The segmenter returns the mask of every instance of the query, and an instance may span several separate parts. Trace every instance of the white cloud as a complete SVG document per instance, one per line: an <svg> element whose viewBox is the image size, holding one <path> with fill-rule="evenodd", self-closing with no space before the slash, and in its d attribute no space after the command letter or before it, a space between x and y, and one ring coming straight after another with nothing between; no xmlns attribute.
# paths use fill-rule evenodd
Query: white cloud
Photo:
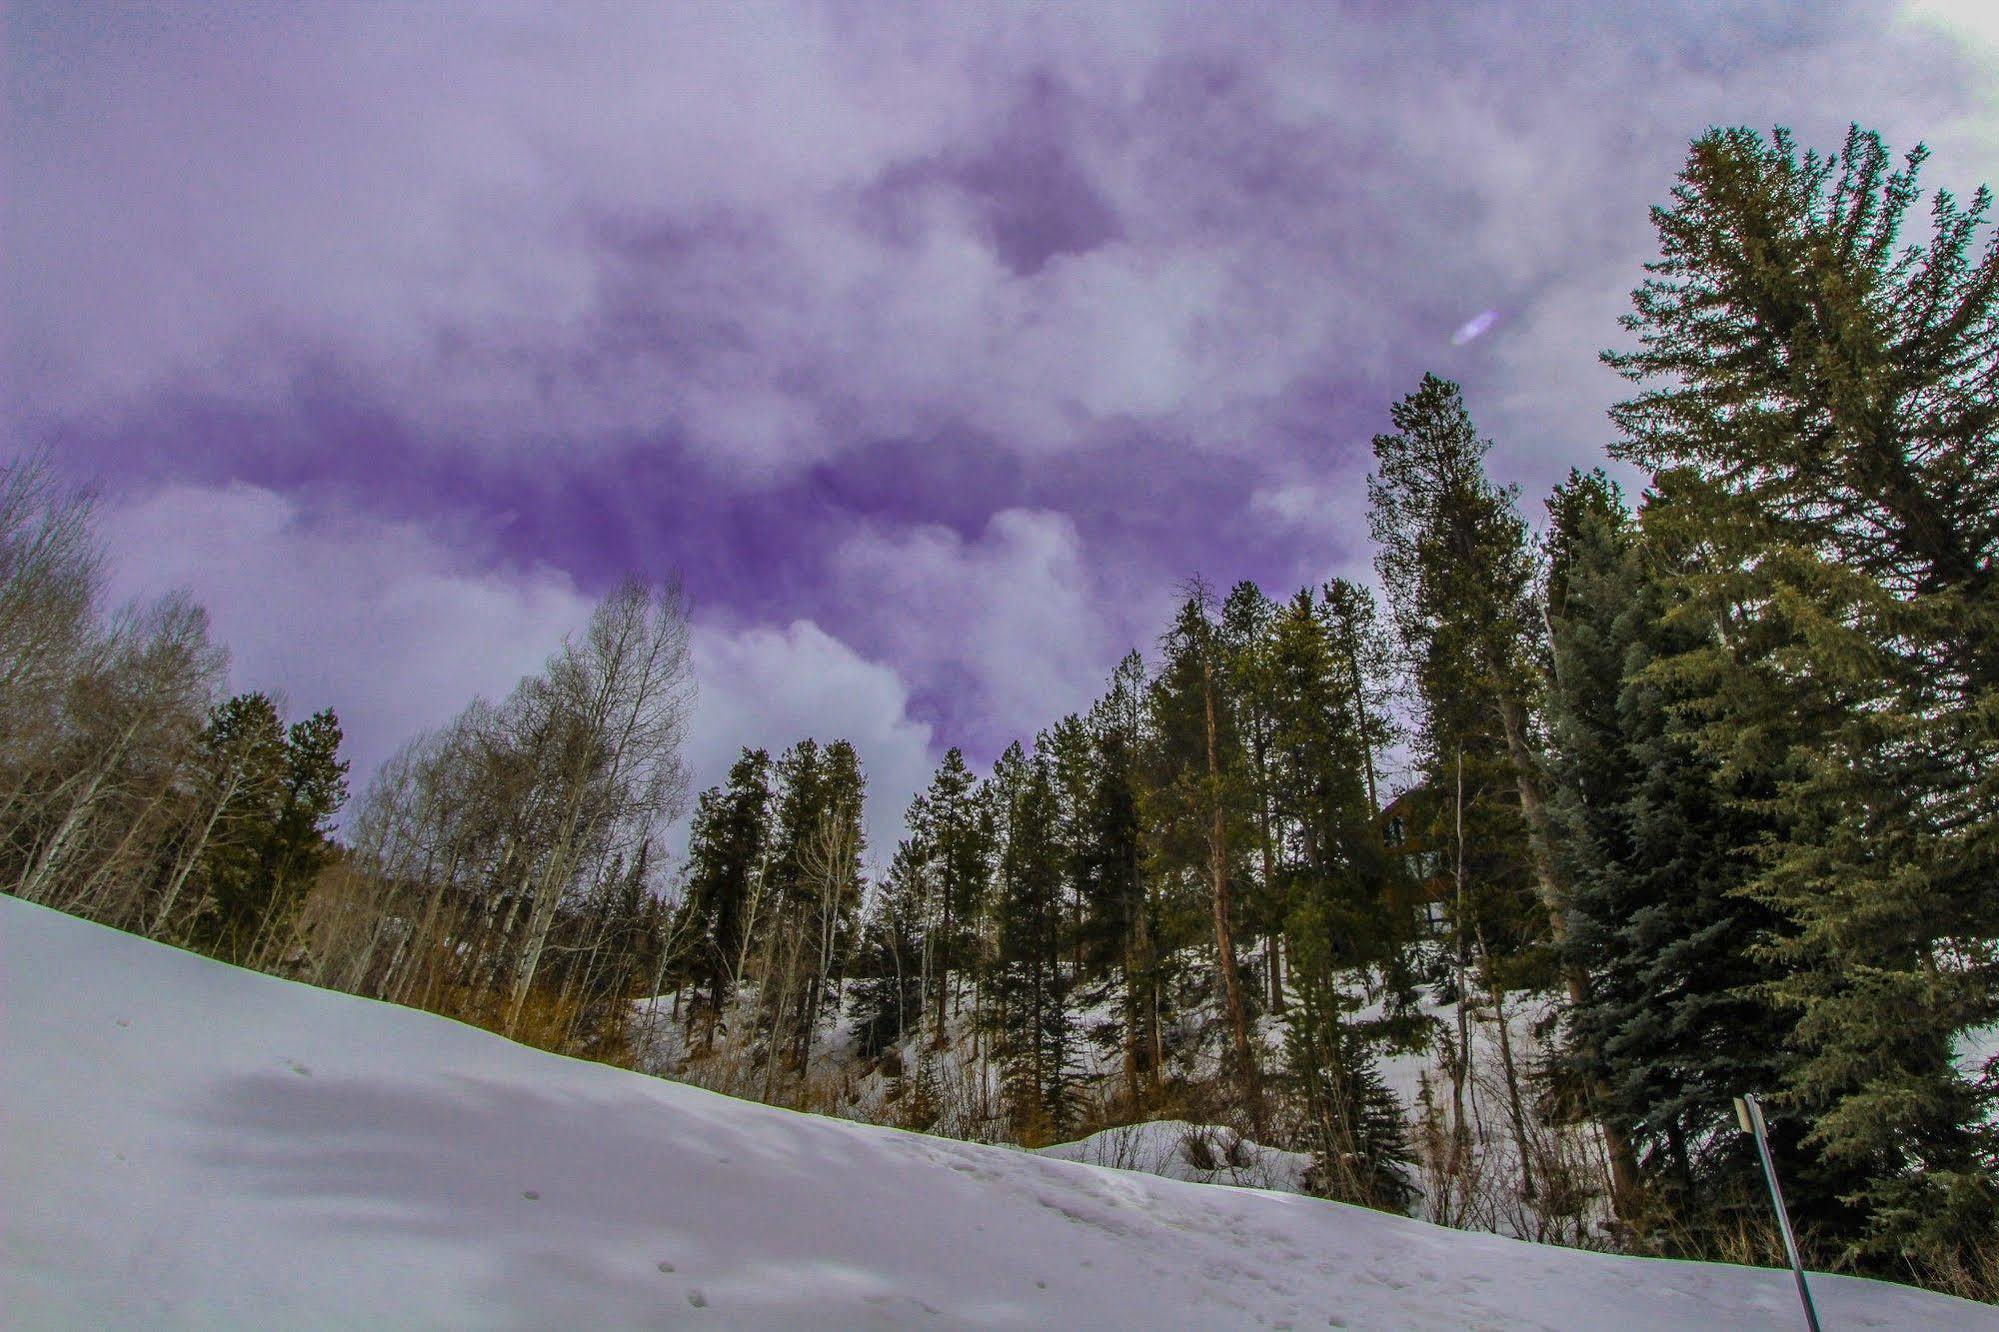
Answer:
<svg viewBox="0 0 1999 1332"><path fill-rule="evenodd" d="M1103 618L1109 602L1092 576L1080 535L1070 518L1050 511L1011 509L995 514L978 538L968 541L949 528L929 525L892 533L869 529L845 541L831 558L835 585L852 610L889 649L889 655L919 679L963 685L962 702L981 725L1024 739L1068 710L1086 707L1123 650Z"/></svg>
<svg viewBox="0 0 1999 1332"><path fill-rule="evenodd" d="M1377 580L1372 563L1374 551L1369 534L1369 506L1365 469L1371 458L1346 471L1335 475L1301 475L1269 484L1252 492L1249 502L1252 512L1277 525L1310 535L1324 560L1320 579L1340 577L1376 588Z"/></svg>
<svg viewBox="0 0 1999 1332"><path fill-rule="evenodd" d="M1993 85L1999 88L1999 10L1984 0L1904 0L1901 17L1904 21L1938 30L1962 45L1988 74Z"/></svg>
<svg viewBox="0 0 1999 1332"><path fill-rule="evenodd" d="M701 692L687 747L697 789L719 784L742 747L765 748L775 757L783 748L808 735L823 744L840 738L854 743L868 780L867 825L871 862L885 866L902 831L902 816L912 796L927 783L935 763L930 751L931 727L908 717L908 689L893 668L866 658L807 619L782 628L697 625L692 644Z"/></svg>

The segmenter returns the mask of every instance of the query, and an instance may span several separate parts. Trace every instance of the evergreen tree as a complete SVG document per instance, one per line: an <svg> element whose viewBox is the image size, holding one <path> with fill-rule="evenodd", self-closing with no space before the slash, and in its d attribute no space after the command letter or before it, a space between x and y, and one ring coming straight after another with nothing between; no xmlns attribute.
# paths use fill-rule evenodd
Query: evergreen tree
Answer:
<svg viewBox="0 0 1999 1332"><path fill-rule="evenodd" d="M269 887L263 876L264 854L283 796L287 763L284 728L274 702L262 692L232 696L211 711L200 741L200 758L221 801L214 827L205 847L204 866L208 896L206 913L197 925L200 943L225 957L239 957L255 936L268 905Z"/></svg>
<svg viewBox="0 0 1999 1332"><path fill-rule="evenodd" d="M676 929L680 976L705 996L689 1009L689 1023L702 1019L704 1044L712 1047L716 1027L729 1007L734 986L745 967L749 935L762 886L761 879L770 838L772 793L769 784L771 764L767 751L744 748L730 770L725 785L709 789L698 798L690 832L687 893Z"/></svg>
<svg viewBox="0 0 1999 1332"><path fill-rule="evenodd" d="M1479 437L1455 384L1427 374L1418 388L1391 409L1397 432L1374 437L1377 473L1369 479L1371 528L1380 548L1377 562L1424 707L1419 750L1432 811L1451 815L1428 830L1436 841L1452 840L1507 861L1513 823L1522 834L1547 940L1559 949L1566 935L1570 903L1557 854L1536 730L1542 664L1536 650L1538 619L1533 600L1534 564L1513 488L1494 487L1483 470L1490 442ZM1505 939L1524 918L1505 894L1516 872L1503 862L1476 874L1467 855L1462 881L1478 885L1479 918L1458 924L1460 972L1468 933L1480 942L1488 964L1526 939ZM1636 1185L1636 1164L1616 1122L1600 1119L1610 1159L1616 1205L1628 1213ZM1587 978L1571 966L1562 976L1574 1008L1588 1005ZM1484 798L1467 805L1460 795L1466 790Z"/></svg>
<svg viewBox="0 0 1999 1332"><path fill-rule="evenodd" d="M1321 894L1325 886L1340 883L1365 897L1380 898L1387 878L1386 852L1373 824L1374 813L1364 785L1367 728L1349 688L1345 663L1339 658L1330 626L1308 591L1301 591L1279 614L1269 636L1269 661L1273 688L1272 745L1275 800L1291 837L1286 901Z"/></svg>
<svg viewBox="0 0 1999 1332"><path fill-rule="evenodd" d="M1377 757L1397 738L1390 709L1396 687L1393 637L1381 623L1373 594L1363 586L1337 577L1324 585L1321 594L1322 611L1331 636L1330 648L1344 676L1343 684L1352 709L1352 720L1360 741L1370 809L1383 809L1377 772Z"/></svg>
<svg viewBox="0 0 1999 1332"><path fill-rule="evenodd" d="M257 767L238 793L239 806L228 814L232 833L211 851L212 912L202 932L219 955L240 963L285 946L297 907L334 851L330 822L345 801L348 763L337 756L343 736L336 716L329 708L292 725L277 741L277 712L267 696L252 694L227 701L212 719L209 744L213 752L231 751Z"/></svg>
<svg viewBox="0 0 1999 1332"><path fill-rule="evenodd" d="M1136 1103L1144 1086L1157 1090L1161 1002L1156 944L1160 926L1142 868L1144 854L1140 783L1143 758L1145 671L1136 651L1121 661L1104 696L1091 709L1086 723L1092 744L1091 785L1083 813L1082 853L1086 900L1083 953L1089 965L1108 975L1114 968L1119 982L1125 1095Z"/></svg>
<svg viewBox="0 0 1999 1332"><path fill-rule="evenodd" d="M767 893L771 901L760 951L759 1029L768 1034L766 1086L773 1086L779 1054L795 1069L805 1069L826 1000L838 981L862 897L859 869L864 847L862 820L865 782L853 746L841 739L822 747L809 737L788 748L775 763L776 795Z"/></svg>
<svg viewBox="0 0 1999 1332"><path fill-rule="evenodd" d="M1285 1047L1290 1079L1299 1097L1312 1160L1305 1183L1317 1195L1394 1212L1406 1212L1417 1195L1410 1178L1412 1163L1403 1109L1380 1075L1374 1060L1379 1036L1351 1020L1357 1002L1342 983L1342 971L1355 960L1339 944L1356 936L1336 901L1321 896L1300 902L1290 923L1296 1003L1287 1017Z"/></svg>
<svg viewBox="0 0 1999 1332"><path fill-rule="evenodd" d="M1483 461L1492 444L1478 436L1456 384L1426 374L1420 386L1391 409L1397 432L1374 437L1377 472L1369 479L1371 529L1380 548L1377 562L1405 649L1411 658L1425 718L1419 742L1429 784L1443 787L1460 751L1502 746L1531 851L1534 876L1551 932L1558 939L1565 927L1566 896L1554 861L1533 727L1537 685L1532 559L1514 488L1497 488L1486 478Z"/></svg>
<svg viewBox="0 0 1999 1332"><path fill-rule="evenodd" d="M1242 904L1245 926L1265 939L1264 972L1270 1010L1281 1013L1284 1004L1280 936L1289 907L1276 874L1278 828L1275 808L1272 734L1276 723L1276 683L1269 659L1271 629L1278 609L1254 582L1245 581L1233 588L1222 606L1220 629L1222 648L1228 665L1227 676L1251 808L1250 832L1254 839L1257 873L1247 882Z"/></svg>
<svg viewBox="0 0 1999 1332"><path fill-rule="evenodd" d="M1757 951L1775 925L1769 911L1739 893L1751 867L1744 850L1768 831L1758 812L1768 775L1743 767L1729 774L1701 748L1686 716L1688 664L1711 636L1695 618L1672 612L1663 572L1675 557L1657 541L1645 543L1613 483L1597 471L1572 474L1549 501L1549 623L1554 657L1550 701L1555 810L1572 894L1567 959L1588 976L1588 1000L1571 1014L1571 1058L1602 1093L1597 1110L1628 1134L1648 1188L1650 1231L1682 1252L1718 1257L1723 1239L1762 1207L1760 1167L1734 1122L1733 1096L1774 1085L1787 1025L1764 989L1775 974ZM1778 1121L1791 1208L1799 1223L1817 1226L1837 1203L1838 1183L1797 1141L1796 1124Z"/></svg>
<svg viewBox="0 0 1999 1332"><path fill-rule="evenodd" d="M1155 772L1148 801L1156 834L1151 857L1162 874L1189 876L1205 886L1227 1042L1227 1062L1253 1122L1261 1117L1260 1066L1250 1039L1250 1006L1241 977L1235 942L1241 922L1236 900L1250 803L1235 712L1230 705L1228 665L1209 590L1196 580L1163 642L1164 662L1149 694L1155 740Z"/></svg>
<svg viewBox="0 0 1999 1332"><path fill-rule="evenodd" d="M1374 1067L1374 1056L1389 1028L1382 1023L1365 1029L1352 1020L1364 997L1363 976L1368 968L1387 968L1409 940L1412 917L1389 889L1389 868L1364 781L1369 728L1329 621L1308 591L1302 591L1277 615L1268 635L1276 805L1290 835L1283 875L1296 1004L1286 1015L1286 1059L1290 1081L1298 1093L1313 1157L1311 1184L1326 1197L1404 1211L1413 1193L1403 1173L1409 1155L1399 1106Z"/></svg>
<svg viewBox="0 0 1999 1332"><path fill-rule="evenodd" d="M990 832L981 809L976 780L965 764L962 752L956 746L948 750L921 803L923 819L916 830L931 859L927 881L934 895L926 933L933 998L934 1041L941 1047L947 1040L947 998L955 1003L952 974L973 962L974 926L987 889Z"/></svg>
<svg viewBox="0 0 1999 1332"><path fill-rule="evenodd" d="M1094 782L1094 757L1092 736L1080 717L1072 713L1062 718L1040 741L1050 764L1057 805L1057 839L1062 876L1062 942L1073 980L1081 977L1085 934L1084 917L1089 905L1090 850L1087 819Z"/></svg>
<svg viewBox="0 0 1999 1332"><path fill-rule="evenodd" d="M1005 1098L1016 1131L1025 1141L1046 1140L1069 1123L1071 1108L1069 988L1060 968L1063 869L1058 794L1048 742L1044 735L1030 758L1015 743L1001 757L989 786L996 806L997 870L995 878L996 946L993 972L994 1028L1001 1060Z"/></svg>
<svg viewBox="0 0 1999 1332"><path fill-rule="evenodd" d="M928 880L933 868L930 850L914 837L900 841L861 931L853 1003L858 1045L862 1055L873 1056L898 1045L913 1031L921 1015L924 995L922 966L925 914L931 893ZM913 806L907 825L919 826L921 805Z"/></svg>
<svg viewBox="0 0 1999 1332"><path fill-rule="evenodd" d="M1999 1014L1999 505L1999 239L1972 253L1992 200L1982 188L1967 207L1936 193L1927 243L1902 247L1901 224L1919 196L1920 147L1897 170L1878 137L1855 126L1838 155L1799 154L1789 134L1717 129L1695 142L1670 204L1653 211L1662 250L1624 322L1640 346L1605 358L1640 389L1612 413L1624 436L1615 452L1654 470L1661 497L1649 522L1703 555L1676 579L1676 592L1710 621L1739 683L1716 682L1703 740L1726 762L1775 733L1784 738L1768 808L1781 833L1763 846L1748 891L1784 921L1770 945L1785 974L1773 991L1796 1018L1783 1103L1809 1120L1809 1143L1867 1181L1848 1196L1867 1217L1853 1250L1870 1261L1963 1264L1999 1230L1999 1154L1988 1113L1995 1087L1975 1085L1952 1061L1953 1036Z"/></svg>

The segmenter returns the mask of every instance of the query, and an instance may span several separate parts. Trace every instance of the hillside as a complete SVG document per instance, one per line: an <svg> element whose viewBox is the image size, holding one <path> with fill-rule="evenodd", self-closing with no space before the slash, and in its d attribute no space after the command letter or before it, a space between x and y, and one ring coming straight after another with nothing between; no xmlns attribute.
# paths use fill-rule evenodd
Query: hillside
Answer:
<svg viewBox="0 0 1999 1332"><path fill-rule="evenodd" d="M618 1070L550 1056L437 1017L255 975L0 897L0 1136L6 1144L0 1227L0 1294L11 1326L160 1325L798 1326L1791 1327L1796 1301L1785 1273L1602 1256L1459 1232L1289 1195L1198 1185L785 1112ZM1993 1310L1912 1289L1824 1276L1815 1285L1827 1327L1994 1327Z"/></svg>

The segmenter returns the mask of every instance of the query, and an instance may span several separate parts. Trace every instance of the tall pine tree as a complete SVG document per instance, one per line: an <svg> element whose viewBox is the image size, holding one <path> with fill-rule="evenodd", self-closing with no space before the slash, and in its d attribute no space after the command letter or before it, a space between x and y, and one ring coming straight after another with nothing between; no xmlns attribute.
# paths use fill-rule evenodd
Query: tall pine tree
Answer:
<svg viewBox="0 0 1999 1332"><path fill-rule="evenodd" d="M1782 1105L1809 1120L1811 1144L1867 1181L1849 1197L1867 1216L1852 1252L1871 1261L1964 1263L1999 1230L1999 1153L1988 1113L1994 1087L1979 1088L1953 1064L1954 1034L1999 1017L1999 433L1999 240L1973 252L1992 200L1982 188L1966 208L1937 192L1925 243L1903 245L1901 226L1919 196L1920 147L1897 167L1876 135L1854 127L1839 154L1799 153L1789 134L1717 129L1696 141L1669 205L1653 210L1661 251L1624 322L1639 347L1605 356L1639 391L1612 412L1624 435L1615 452L1654 471L1662 498L1650 520L1705 556L1681 575L1679 592L1702 611L1753 697L1736 685L1710 713L1709 745L1730 755L1777 723L1788 734L1769 811L1780 824L1747 889L1785 922L1772 947L1786 974L1773 990L1796 1018Z"/></svg>

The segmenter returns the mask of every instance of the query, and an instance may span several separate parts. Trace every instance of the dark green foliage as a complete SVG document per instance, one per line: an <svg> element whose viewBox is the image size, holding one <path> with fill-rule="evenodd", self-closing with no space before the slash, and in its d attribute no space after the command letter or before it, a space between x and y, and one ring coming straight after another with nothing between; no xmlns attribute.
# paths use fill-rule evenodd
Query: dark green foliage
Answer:
<svg viewBox="0 0 1999 1332"><path fill-rule="evenodd" d="M862 895L860 867L865 848L862 826L865 783L854 748L842 739L821 747L809 737L788 748L775 764L776 794L763 929L759 1025L770 1034L773 1049L787 1050L793 1066L802 1070L808 1061L829 993L838 985L853 941Z"/></svg>
<svg viewBox="0 0 1999 1332"><path fill-rule="evenodd" d="M1490 442L1479 437L1455 384L1429 375L1391 411L1398 432L1374 437L1377 472L1369 480L1371 529L1379 546L1377 562L1421 710L1415 739L1429 820L1418 832L1432 846L1464 844L1472 923L1493 946L1513 952L1561 928L1565 906L1542 823L1538 760L1533 751L1533 707L1538 690L1532 559L1513 489L1493 487L1483 469ZM1542 924L1533 924L1537 896Z"/></svg>
<svg viewBox="0 0 1999 1332"><path fill-rule="evenodd" d="M1645 1174L1658 1241L1691 1253L1714 1252L1718 1239L1757 1215L1711 1204L1724 1198L1758 1208L1759 1166L1735 1125L1732 1097L1777 1084L1788 1025L1763 989L1777 974L1759 951L1777 924L1770 912L1738 891L1752 870L1748 848L1770 831L1758 812L1769 779L1748 770L1727 774L1700 749L1684 717L1688 683L1672 664L1706 639L1697 622L1668 616L1668 588L1659 571L1669 552L1644 543L1615 486L1597 472L1571 475L1549 502L1549 613L1554 669L1549 703L1557 819L1572 898L1565 958L1588 977L1588 1000L1570 1013L1571 1059L1586 1081L1602 1088L1596 1110L1626 1131ZM1809 1223L1840 1212L1836 1180L1794 1148L1786 1158L1793 1215ZM1776 1127L1795 1148L1795 1126L1780 1116Z"/></svg>
<svg viewBox="0 0 1999 1332"><path fill-rule="evenodd" d="M1195 578L1171 629L1161 639L1163 662L1148 695L1153 760L1146 802L1152 872L1182 885L1190 940L1202 933L1194 925L1205 906L1226 1044L1225 1060L1253 1122L1259 1117L1259 1060L1249 1035L1254 999L1246 990L1236 943L1245 922L1240 902L1255 839L1255 788L1243 733L1242 681L1234 670L1239 652L1231 652L1227 625L1217 623L1212 595L1204 583Z"/></svg>
<svg viewBox="0 0 1999 1332"><path fill-rule="evenodd" d="M1730 775L1766 770L1774 782L1762 811L1775 824L1744 890L1781 919L1766 956L1782 973L1769 990L1793 1018L1783 1103L1809 1120L1808 1145L1866 1182L1847 1195L1865 1221L1841 1235L1870 1263L1965 1263L1999 1230L1998 1147L1983 1112L1992 1103L1951 1062L1953 1035L1999 1014L1999 458L1999 243L1972 253L1991 201L1981 189L1967 208L1936 194L1927 243L1900 247L1900 225L1919 196L1920 148L1897 171L1877 137L1855 127L1839 155L1799 154L1787 134L1718 129L1696 142L1669 206L1654 211L1662 251L1625 322L1640 348L1605 358L1641 390L1612 413L1625 434L1618 453L1655 470L1659 495L1646 525L1692 556L1673 575L1675 597L1714 631L1681 674L1704 685L1702 743Z"/></svg>
<svg viewBox="0 0 1999 1332"><path fill-rule="evenodd" d="M751 912L760 892L771 829L770 759L767 751L744 749L730 771L726 785L703 792L697 801L690 832L687 889L674 930L678 977L696 989L697 1001L690 1007L689 1020L702 1019L705 1042L712 1045L716 1023L728 1007L731 991L745 965Z"/></svg>
<svg viewBox="0 0 1999 1332"><path fill-rule="evenodd" d="M1157 1087L1159 1030L1162 1001L1156 941L1160 931L1155 902L1143 871L1143 827L1140 806L1141 763L1145 739L1143 713L1144 671L1136 652L1121 661L1106 693L1091 709L1087 722L1091 745L1090 789L1078 817L1081 828L1079 855L1086 906L1079 941L1087 970L1108 977L1114 972L1120 989L1125 1096L1135 1100L1142 1086Z"/></svg>
<svg viewBox="0 0 1999 1332"><path fill-rule="evenodd" d="M899 1044L915 1030L922 1013L925 939L925 911L930 899L930 858L926 848L913 838L900 842L863 926L853 988L854 1015L860 1052L871 1058ZM908 822L913 828L919 822L914 809Z"/></svg>
<svg viewBox="0 0 1999 1332"><path fill-rule="evenodd" d="M448 1010L555 1047L624 1059L633 999L663 977L730 1090L832 1109L859 1079L807 1076L840 1003L903 1124L1037 1142L1103 1121L1189 1113L1288 1134L1314 1157L1308 1188L1390 1211L1412 1203L1412 1150L1378 1056L1439 1034L1411 1003L1418 975L1460 1004L1447 1035L1452 1115L1426 1087L1425 1171L1455 1218L1511 1207L1479 1173L1472 1119L1512 1134L1521 1204L1540 1220L1592 1217L1598 1125L1625 1243L1695 1256L1738 1256L1768 1218L1758 1170L1729 1101L1764 1092L1789 1199L1813 1260L1990 1295L1999 1247L1999 1071L1956 1067L1957 1039L1999 1019L1999 254L1982 189L1966 207L1939 193L1919 244L1901 240L1924 153L1895 162L1859 128L1831 158L1738 128L1702 135L1656 225L1662 250L1624 323L1637 347L1605 356L1633 385L1613 454L1652 473L1636 515L1603 472L1573 472L1552 496L1542 558L1454 383L1427 374L1375 440L1370 514L1390 626L1365 588L1340 579L1277 602L1246 581L1219 599L1193 579L1149 669L1134 651L1093 707L1006 751L984 783L949 749L872 894L862 880L864 772L846 742L747 751L695 807L680 903L655 897L658 827L678 814L685 641L678 599L626 585L546 670L390 762L346 855L328 835L346 788L331 711L286 728L270 698L246 693L209 709L219 671L200 610L180 598L99 635L86 504L0 476L0 613L23 625L23 570L45 562L49 621L0 664L3 868L21 895L359 992ZM1555 990L1551 1063L1501 1038L1496 1067L1472 1066L1472 1006L1521 1013ZM1410 706L1414 786L1394 795L1378 770L1398 692ZM1123 1077L1084 1084L1082 1040L1123 1047ZM1259 1067L1281 1022L1283 1066Z"/></svg>
<svg viewBox="0 0 1999 1332"><path fill-rule="evenodd" d="M1300 903L1290 920L1295 1004L1287 1015L1285 1045L1289 1079L1302 1109L1305 1138L1313 1158L1306 1184L1321 1196L1395 1212L1406 1212L1414 1200L1413 1165L1403 1110L1373 1064L1382 1033L1363 1029L1351 1016L1358 1003L1340 982L1356 941L1366 945L1372 933L1355 927L1354 903L1328 895Z"/></svg>
<svg viewBox="0 0 1999 1332"><path fill-rule="evenodd" d="M1414 918L1390 889L1391 869L1365 785L1375 721L1365 696L1356 688L1343 635L1353 629L1351 604L1337 620L1305 590L1274 615L1267 639L1274 805L1285 834L1276 873L1288 911L1289 979L1296 1002L1284 1015L1287 1080L1299 1099L1306 1139L1313 1156L1310 1184L1325 1196L1395 1211L1405 1211L1413 1195L1401 1108L1372 1065L1386 1030L1361 1028L1351 1016L1361 1006L1356 980L1373 969L1387 968L1412 938Z"/></svg>
<svg viewBox="0 0 1999 1332"><path fill-rule="evenodd" d="M935 1042L944 1042L948 1002L955 1000L951 977L974 962L974 923L985 902L990 867L987 859L993 833L980 801L976 780L965 764L962 752L955 747L948 750L921 802L911 830L913 838L926 851L929 869L925 880L931 895L926 936L933 996L932 1015Z"/></svg>
<svg viewBox="0 0 1999 1332"><path fill-rule="evenodd" d="M995 951L990 984L992 1021L1009 1117L1025 1141L1050 1140L1071 1122L1074 1107L1071 1071L1072 1023L1067 1006L1072 983L1060 964L1063 922L1064 853L1060 840L1062 814L1048 738L1044 735L1029 758L1016 743L1003 754L988 785L998 840L994 883Z"/></svg>
<svg viewBox="0 0 1999 1332"><path fill-rule="evenodd" d="M324 710L283 730L273 701L261 693L233 697L214 709L201 743L206 762L214 766L217 787L229 793L207 852L210 904L197 936L219 956L241 962L265 944L282 938L301 899L333 852L330 822L345 801L347 763L337 756L343 736L333 711Z"/></svg>

